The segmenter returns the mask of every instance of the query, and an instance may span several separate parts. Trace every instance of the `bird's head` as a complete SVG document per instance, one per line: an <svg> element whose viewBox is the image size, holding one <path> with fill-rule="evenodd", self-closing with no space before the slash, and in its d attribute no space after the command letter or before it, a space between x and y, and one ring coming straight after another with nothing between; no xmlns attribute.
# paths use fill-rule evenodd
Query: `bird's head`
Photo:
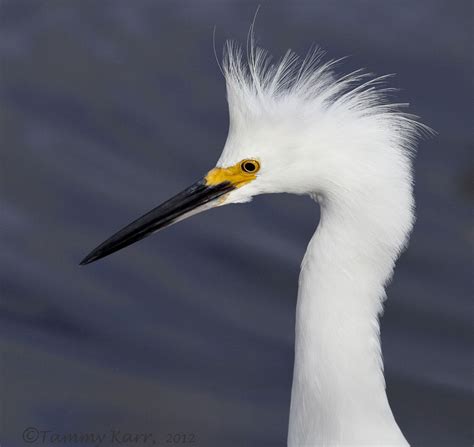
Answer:
<svg viewBox="0 0 474 447"><path fill-rule="evenodd" d="M401 172L409 172L409 149L420 125L384 99L387 91L378 85L383 78L372 78L361 70L337 79L332 70L335 61L321 63L322 52L314 51L301 62L291 51L277 64L271 64L269 56L262 50L252 45L245 61L241 48L228 42L223 67L226 82L230 123L227 141L215 168L206 173L202 179L124 228L93 250L80 264L87 264L108 255L176 222L208 209L225 204L247 202L257 194L285 192L323 197L357 189L368 190L387 183L394 174L394 164L402 167Z"/></svg>

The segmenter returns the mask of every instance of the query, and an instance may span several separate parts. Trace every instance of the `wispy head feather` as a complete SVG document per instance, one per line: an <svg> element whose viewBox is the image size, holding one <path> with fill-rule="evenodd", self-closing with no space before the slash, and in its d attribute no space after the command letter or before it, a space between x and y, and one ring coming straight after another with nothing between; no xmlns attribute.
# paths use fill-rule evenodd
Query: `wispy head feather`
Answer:
<svg viewBox="0 0 474 447"><path fill-rule="evenodd" d="M390 101L390 96L396 89L387 86L386 80L394 75L375 76L362 68L344 75L336 75L335 68L345 58L324 61L325 52L318 47L312 48L303 59L289 49L279 61L274 62L272 56L265 50L255 45L252 28L251 29L246 51L238 44L233 41L226 41L222 68L226 81L231 120L243 114L253 117L263 114L276 113L288 106L327 113L350 114L351 118L370 116L390 120L391 125L400 126L404 131L404 136L411 139L423 133L430 133L431 129L417 121L417 117L403 111L409 105L404 103L394 103Z"/></svg>

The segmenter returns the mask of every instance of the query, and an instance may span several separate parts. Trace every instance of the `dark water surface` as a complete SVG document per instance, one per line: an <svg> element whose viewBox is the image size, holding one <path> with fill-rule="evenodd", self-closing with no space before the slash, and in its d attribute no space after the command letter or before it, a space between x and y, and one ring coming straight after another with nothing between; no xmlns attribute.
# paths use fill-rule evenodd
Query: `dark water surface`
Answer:
<svg viewBox="0 0 474 447"><path fill-rule="evenodd" d="M258 3L253 1L65 0L4 0L0 2L2 197L1 220L2 446L23 446L22 433L27 426L59 433L153 432L164 446L168 433L194 433L200 447L285 446L293 360L294 318L299 263L318 220L318 209L309 199L287 195L258 197L249 205L227 207L195 217L84 269L77 266L83 256L112 232L191 183L213 166L225 141L228 122L224 85L212 52L212 29L217 25L217 47L228 37L243 41ZM333 57L351 55L343 69L363 67L380 74L397 72L393 85L403 88L399 99L412 102L412 110L439 133L437 137L422 143L415 163L418 219L409 250L402 256L389 291L382 332L389 398L398 421L413 446L471 446L472 398L472 229L469 225L472 199L471 58L471 7L468 1L309 1L265 1L256 24L260 43L279 57L289 46L302 54L316 41Z"/></svg>

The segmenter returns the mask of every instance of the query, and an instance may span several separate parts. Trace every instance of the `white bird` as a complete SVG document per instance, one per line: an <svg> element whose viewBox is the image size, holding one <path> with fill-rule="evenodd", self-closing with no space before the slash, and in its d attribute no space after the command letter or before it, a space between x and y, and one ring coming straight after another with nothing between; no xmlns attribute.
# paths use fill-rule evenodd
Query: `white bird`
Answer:
<svg viewBox="0 0 474 447"><path fill-rule="evenodd" d="M191 215L216 206L249 201L258 194L283 192L308 195L321 205L321 217L316 232L310 241L301 266L296 314L295 355L288 437L288 446L408 446L407 442L395 420L386 396L379 332L379 316L382 311L386 285L392 275L395 262L406 245L414 222L414 206L411 156L419 136L427 128L402 111L403 105L390 103L387 99L388 88L384 87L385 77L375 78L361 69L341 77L334 74L335 61L322 63L322 51L312 51L303 61L290 51L275 65L265 51L255 46L252 32L246 55L238 45L227 41L222 69L225 77L230 118L228 137L216 166L201 180L121 230L90 253L80 264L90 263Z"/></svg>

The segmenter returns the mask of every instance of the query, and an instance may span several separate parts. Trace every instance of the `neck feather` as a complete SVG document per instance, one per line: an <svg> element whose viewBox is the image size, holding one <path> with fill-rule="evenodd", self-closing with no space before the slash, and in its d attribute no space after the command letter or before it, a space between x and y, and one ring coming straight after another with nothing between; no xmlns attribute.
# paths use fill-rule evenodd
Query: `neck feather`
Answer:
<svg viewBox="0 0 474 447"><path fill-rule="evenodd" d="M394 419L386 395L379 335L379 317L385 295L384 287L391 275L395 261L404 245L413 221L411 185L405 182L395 193L395 202L388 201L386 191L374 192L370 201L356 203L348 197L321 200L321 220L317 230L310 242L302 264L296 316L295 360L288 443L289 447L316 446L408 446ZM393 213L395 219L396 225L390 220Z"/></svg>

